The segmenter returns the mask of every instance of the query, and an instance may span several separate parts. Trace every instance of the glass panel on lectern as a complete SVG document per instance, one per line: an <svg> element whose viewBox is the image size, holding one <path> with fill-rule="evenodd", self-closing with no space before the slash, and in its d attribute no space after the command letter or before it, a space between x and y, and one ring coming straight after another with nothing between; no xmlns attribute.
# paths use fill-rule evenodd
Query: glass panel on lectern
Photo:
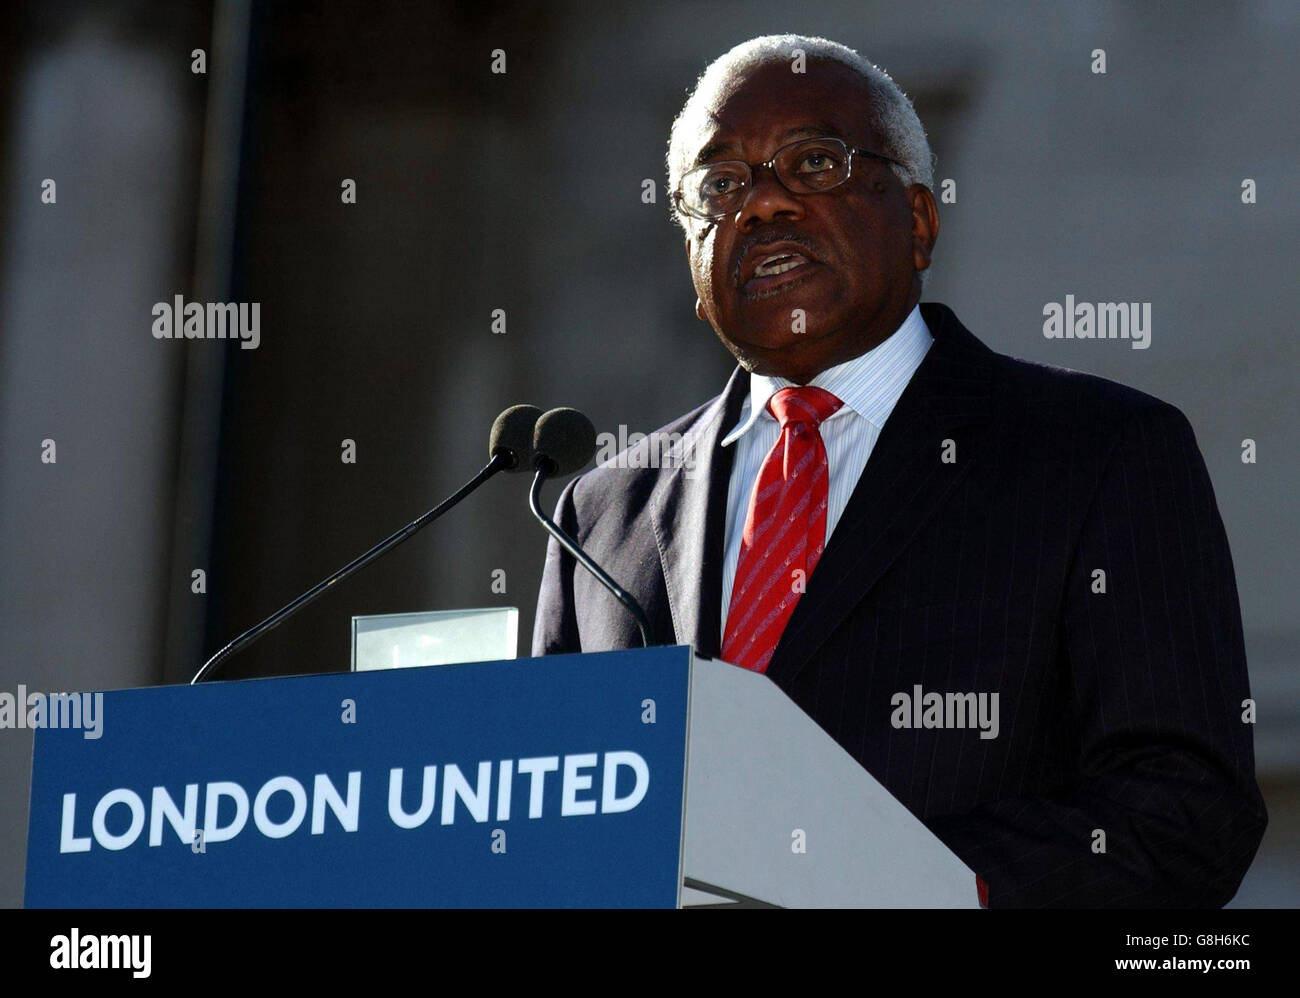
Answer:
<svg viewBox="0 0 1300 998"><path fill-rule="evenodd" d="M511 607L452 610L361 616L352 617L352 671L359 671L512 659L517 657L519 609Z"/></svg>

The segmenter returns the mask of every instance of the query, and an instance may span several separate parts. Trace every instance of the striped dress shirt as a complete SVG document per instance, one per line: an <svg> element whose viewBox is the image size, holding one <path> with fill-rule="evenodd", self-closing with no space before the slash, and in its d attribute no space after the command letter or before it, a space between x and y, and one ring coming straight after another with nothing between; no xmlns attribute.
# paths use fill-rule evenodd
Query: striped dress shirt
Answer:
<svg viewBox="0 0 1300 998"><path fill-rule="evenodd" d="M845 404L820 425L820 430L827 454L829 483L826 531L827 545L870 456L886 420L934 341L916 305L893 335L868 352L818 374L809 384L831 392ZM737 446L728 488L721 608L721 633L725 635L727 617L750 496L764 460L780 437L779 423L766 409L771 394L794 383L783 378L750 374L750 396L745 400L737 425L722 439L721 446Z"/></svg>

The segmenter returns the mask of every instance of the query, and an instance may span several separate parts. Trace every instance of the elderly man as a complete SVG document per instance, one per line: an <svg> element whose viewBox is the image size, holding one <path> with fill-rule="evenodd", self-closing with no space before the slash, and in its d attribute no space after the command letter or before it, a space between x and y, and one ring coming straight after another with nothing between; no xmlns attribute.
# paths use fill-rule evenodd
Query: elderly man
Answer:
<svg viewBox="0 0 1300 998"><path fill-rule="evenodd" d="M642 460L611 461L568 483L555 517L645 608L661 637L767 675L976 872L982 904L998 906L1219 906L1234 896L1268 821L1255 779L1243 639L1231 557L1209 479L1188 421L1175 407L1110 381L995 354L942 305L918 302L939 229L928 140L911 104L887 75L848 48L818 38L760 37L731 50L705 71L671 130L669 177L697 296L696 311L740 362L721 395L659 431L682 434L694 464L647 468ZM547 555L533 644L534 655L638 646L635 621L552 541ZM944 714L942 704L977 700L996 710L979 731Z"/></svg>

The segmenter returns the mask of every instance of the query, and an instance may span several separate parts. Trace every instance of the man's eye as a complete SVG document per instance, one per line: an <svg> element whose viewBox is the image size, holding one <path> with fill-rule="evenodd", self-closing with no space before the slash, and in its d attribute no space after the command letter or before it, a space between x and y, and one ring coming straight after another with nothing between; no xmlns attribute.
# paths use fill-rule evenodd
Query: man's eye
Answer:
<svg viewBox="0 0 1300 998"><path fill-rule="evenodd" d="M822 152L813 152L804 156L800 165L800 172L820 172L833 169L837 166L835 159L829 154Z"/></svg>
<svg viewBox="0 0 1300 998"><path fill-rule="evenodd" d="M723 174L707 178L704 182L701 189L702 195L706 197L719 197L733 192L739 185L738 179L731 175Z"/></svg>

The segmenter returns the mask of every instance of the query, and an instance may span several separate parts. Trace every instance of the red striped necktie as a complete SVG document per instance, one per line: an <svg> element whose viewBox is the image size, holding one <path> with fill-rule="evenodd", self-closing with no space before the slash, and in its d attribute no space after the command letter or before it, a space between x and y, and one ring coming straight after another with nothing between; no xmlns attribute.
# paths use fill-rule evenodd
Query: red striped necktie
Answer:
<svg viewBox="0 0 1300 998"><path fill-rule="evenodd" d="M823 389L809 386L780 389L772 395L766 407L782 427L779 439L764 460L750 498L730 602L721 657L732 664L764 673L786 624L823 551L826 533L829 471L826 452L818 425L841 407L842 401Z"/></svg>

